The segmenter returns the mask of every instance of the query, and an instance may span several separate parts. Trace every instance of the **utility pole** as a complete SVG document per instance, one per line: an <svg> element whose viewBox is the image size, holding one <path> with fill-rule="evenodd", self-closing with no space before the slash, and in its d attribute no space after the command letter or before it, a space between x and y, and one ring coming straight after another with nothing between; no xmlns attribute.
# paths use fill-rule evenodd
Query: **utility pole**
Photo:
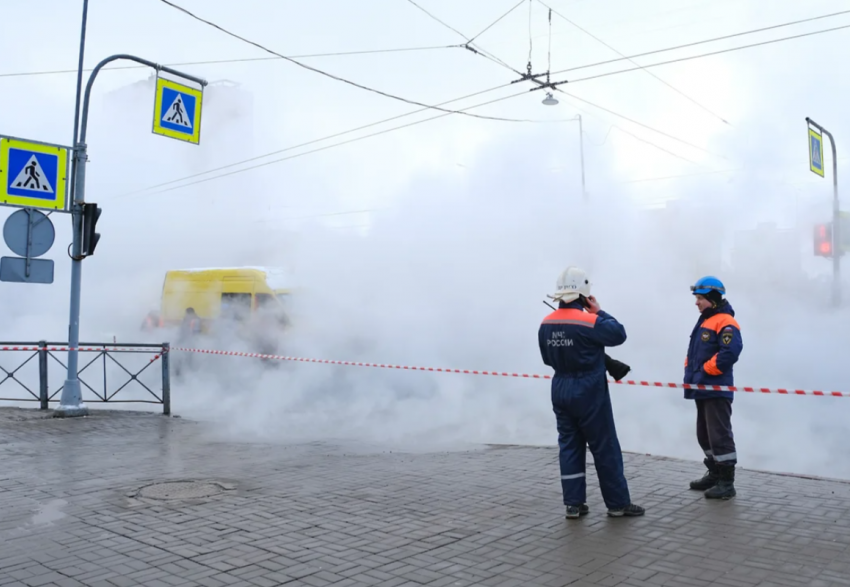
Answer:
<svg viewBox="0 0 850 587"><path fill-rule="evenodd" d="M830 132L808 117L806 117L807 123L828 137L830 141L832 154L834 195L833 203L832 241L833 281L832 302L835 307L839 306L841 302L840 259L842 252L841 229L837 173L837 153L835 141L833 136ZM810 137L810 153L812 139Z"/></svg>
<svg viewBox="0 0 850 587"><path fill-rule="evenodd" d="M587 195L585 183L584 153L583 150L583 134L582 117L578 113L575 118L569 120L577 120L579 124L580 154L581 168L582 195L585 202L587 201ZM548 82L548 72L547 74L547 82L543 82L530 75L522 77L525 79L529 79L538 85L540 89L548 88L557 89L556 87ZM553 96L552 92L547 92L546 96L542 102L544 105L551 106L559 105L559 101Z"/></svg>
<svg viewBox="0 0 850 587"><path fill-rule="evenodd" d="M580 158L581 168L581 181L583 201L587 202L587 195L585 181L585 170L583 144L583 131L582 118L580 114L577 114L575 118L567 120L569 121L573 121L577 120L579 125ZM556 105L560 102L550 93L547 93L547 97L542 102L543 104L549 106Z"/></svg>
<svg viewBox="0 0 850 587"><path fill-rule="evenodd" d="M83 251L83 215L85 200L85 171L88 158L86 140L89 108L92 86L100 70L107 64L117 60L128 60L193 81L204 87L207 81L132 55L119 54L108 57L100 62L93 70L86 85L81 114L75 119L72 173L72 203L73 231L70 312L68 346L68 370L59 405L54 412L55 417L67 417L84 416L88 414L88 409L82 400L80 381L78 375L79 329L81 297L82 261L86 255L91 254L95 243L89 244L90 250ZM87 9L88 0L84 0L80 55L78 75L77 113L79 113ZM195 125L200 125L200 101L197 101ZM161 114L155 111L155 127L156 117Z"/></svg>

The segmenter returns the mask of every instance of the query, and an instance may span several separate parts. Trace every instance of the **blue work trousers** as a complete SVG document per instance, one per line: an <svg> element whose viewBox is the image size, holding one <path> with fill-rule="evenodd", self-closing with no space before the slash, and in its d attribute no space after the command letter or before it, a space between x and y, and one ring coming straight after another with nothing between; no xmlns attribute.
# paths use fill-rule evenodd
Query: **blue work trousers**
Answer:
<svg viewBox="0 0 850 587"><path fill-rule="evenodd" d="M630 504L630 495L624 473L622 454L617 435L606 377L604 371L571 376L555 375L552 386L552 400L559 436L559 458L564 504L576 506L586 502L586 450L588 446L593 456L602 495L608 509L620 509Z"/></svg>

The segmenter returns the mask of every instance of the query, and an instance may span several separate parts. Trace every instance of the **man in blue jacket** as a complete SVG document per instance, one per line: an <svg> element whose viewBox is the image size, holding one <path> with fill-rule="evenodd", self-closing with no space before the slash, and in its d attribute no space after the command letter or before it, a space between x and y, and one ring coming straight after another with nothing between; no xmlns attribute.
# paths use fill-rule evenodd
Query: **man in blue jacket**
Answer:
<svg viewBox="0 0 850 587"><path fill-rule="evenodd" d="M741 332L732 307L724 297L727 289L717 277L708 276L700 279L691 289L701 314L692 333L685 363L684 384L734 387L733 366L738 360L743 347ZM708 389L685 389L684 398L695 400L697 411L697 439L705 454L704 462L708 470L703 478L690 483L691 489L705 491L705 497L711 499L729 499L735 496L734 477L737 456L731 421L734 392Z"/></svg>
<svg viewBox="0 0 850 587"><path fill-rule="evenodd" d="M551 397L559 435L559 456L562 490L567 519L575 519L590 512L586 502L586 449L588 445L593 455L602 495L610 517L630 517L644 515L644 509L631 503L628 485L624 476L622 455L615 426L606 373L605 347L621 345L626 339L625 329L617 320L602 310L594 297L590 295L590 283L583 270L571 266L560 275L555 296L548 296L558 302L560 308L545 318L538 332L538 341L543 362L555 370L551 388Z"/></svg>

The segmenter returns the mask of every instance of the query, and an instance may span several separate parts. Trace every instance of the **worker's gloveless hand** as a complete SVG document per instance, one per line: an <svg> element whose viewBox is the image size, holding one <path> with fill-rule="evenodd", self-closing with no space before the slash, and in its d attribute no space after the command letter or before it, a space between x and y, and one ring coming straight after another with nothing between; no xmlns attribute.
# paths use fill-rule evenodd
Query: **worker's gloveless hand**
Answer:
<svg viewBox="0 0 850 587"><path fill-rule="evenodd" d="M601 309L600 305L594 296L586 296L587 304L588 302L587 309L588 312L594 314L598 313Z"/></svg>
<svg viewBox="0 0 850 587"><path fill-rule="evenodd" d="M630 366L624 363L611 358L606 353L605 358L605 366L608 373L615 381L619 381L626 377L626 376L631 370Z"/></svg>

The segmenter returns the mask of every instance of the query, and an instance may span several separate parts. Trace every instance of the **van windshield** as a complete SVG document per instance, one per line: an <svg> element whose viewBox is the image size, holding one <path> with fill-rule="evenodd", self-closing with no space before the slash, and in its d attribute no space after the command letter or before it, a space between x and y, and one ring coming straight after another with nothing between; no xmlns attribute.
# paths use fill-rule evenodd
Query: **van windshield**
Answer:
<svg viewBox="0 0 850 587"><path fill-rule="evenodd" d="M287 320L284 308L284 296L281 294L271 295L273 294L258 293L256 296L258 313L268 317L281 323L286 323Z"/></svg>
<svg viewBox="0 0 850 587"><path fill-rule="evenodd" d="M257 309L271 309L277 306L277 304L274 296L270 294L261 293L257 293L256 296Z"/></svg>
<svg viewBox="0 0 850 587"><path fill-rule="evenodd" d="M221 293L221 314L222 318L243 321L250 315L251 305L251 293Z"/></svg>

